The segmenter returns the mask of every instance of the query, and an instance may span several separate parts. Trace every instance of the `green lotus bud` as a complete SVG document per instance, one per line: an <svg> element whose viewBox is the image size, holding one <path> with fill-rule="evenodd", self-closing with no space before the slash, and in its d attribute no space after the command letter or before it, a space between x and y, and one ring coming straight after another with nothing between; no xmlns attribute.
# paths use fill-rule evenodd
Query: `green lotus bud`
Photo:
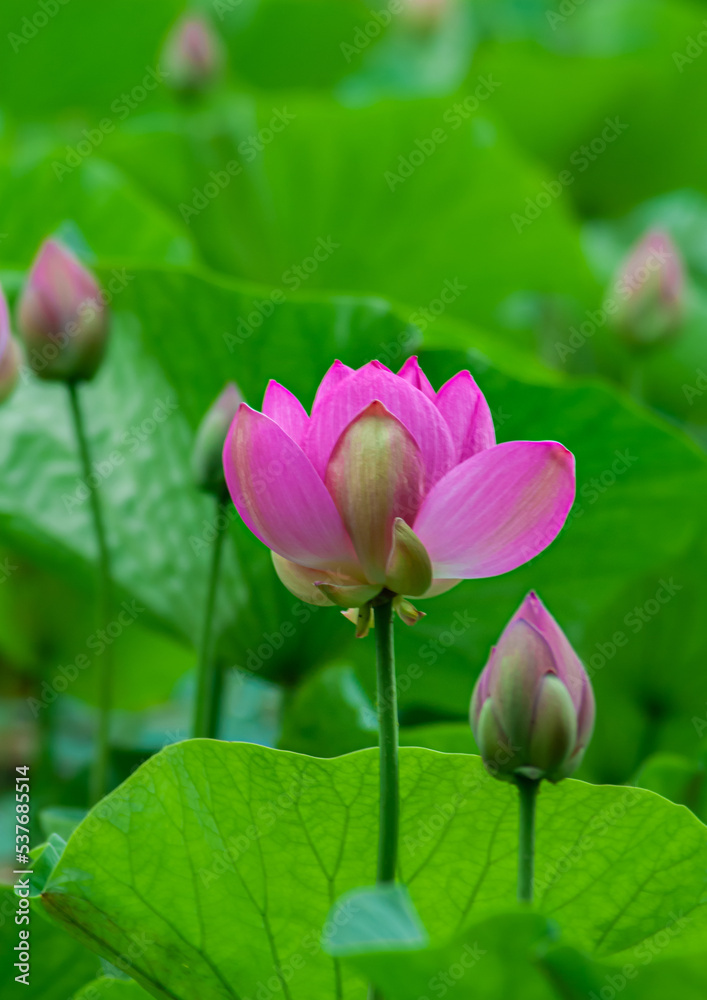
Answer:
<svg viewBox="0 0 707 1000"><path fill-rule="evenodd" d="M242 395L234 382L229 382L205 415L198 429L192 453L192 471L195 482L200 489L220 496L224 494L226 487L222 456L224 444L228 430L243 399Z"/></svg>
<svg viewBox="0 0 707 1000"><path fill-rule="evenodd" d="M587 674L563 632L535 594L530 593L504 631L476 685L471 703L471 725L484 762L494 775L511 781L519 776L536 780L544 778L556 782L569 775L579 766L593 729L595 710L593 693Z"/></svg>

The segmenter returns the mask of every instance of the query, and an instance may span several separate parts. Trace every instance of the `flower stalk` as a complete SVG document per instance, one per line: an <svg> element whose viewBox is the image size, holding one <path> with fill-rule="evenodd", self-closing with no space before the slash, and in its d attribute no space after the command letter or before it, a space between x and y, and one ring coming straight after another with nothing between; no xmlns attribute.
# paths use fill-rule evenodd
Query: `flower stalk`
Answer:
<svg viewBox="0 0 707 1000"><path fill-rule="evenodd" d="M218 735L221 676L213 654L213 624L214 612L219 583L224 541L227 534L227 527L221 527L213 543L197 670L197 684L193 725L193 736L197 738L209 738L216 739ZM228 508L224 499L218 499L217 510L218 515L226 515ZM216 522L228 524L228 520L219 516Z"/></svg>
<svg viewBox="0 0 707 1000"><path fill-rule="evenodd" d="M520 902L532 903L533 895L534 863L535 845L535 820L537 796L540 784L539 780L517 775L515 781L519 796L519 840L518 863L518 886L517 895Z"/></svg>
<svg viewBox="0 0 707 1000"><path fill-rule="evenodd" d="M377 697L380 755L380 811L377 880L379 885L394 883L397 860L399 818L399 780L397 695L395 671L392 596L387 596L374 607L377 672Z"/></svg>
<svg viewBox="0 0 707 1000"><path fill-rule="evenodd" d="M93 760L89 783L90 803L95 804L108 792L110 753L110 715L112 704L113 674L113 657L111 645L107 645L98 662L98 724L96 750ZM113 605L112 582L109 551L106 536L102 507L97 488L90 491L91 510L98 551L98 604L101 627L110 621ZM75 431L83 469L84 478L88 481L93 470L84 417L80 401L78 382L68 381L67 386Z"/></svg>

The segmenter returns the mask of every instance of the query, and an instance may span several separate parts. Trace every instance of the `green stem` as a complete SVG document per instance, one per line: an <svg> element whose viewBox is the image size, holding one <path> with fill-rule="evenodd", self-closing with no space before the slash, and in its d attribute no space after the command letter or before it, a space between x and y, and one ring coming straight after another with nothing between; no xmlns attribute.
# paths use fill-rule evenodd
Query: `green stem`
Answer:
<svg viewBox="0 0 707 1000"><path fill-rule="evenodd" d="M519 796L519 830L518 899L522 902L532 902L533 891L535 837L535 822L536 802L540 781L517 775L516 780Z"/></svg>
<svg viewBox="0 0 707 1000"><path fill-rule="evenodd" d="M387 600L374 608L377 670L377 689L380 759L380 813L377 882L381 885L394 883L397 859L399 812L398 729L397 702L393 634L393 612L391 600Z"/></svg>
<svg viewBox="0 0 707 1000"><path fill-rule="evenodd" d="M90 803L94 804L108 792L109 744L110 715L112 704L113 664L112 646L106 643L99 662L98 677L98 726L96 752L93 759L89 785ZM99 577L99 606L100 626L105 627L109 624L113 608L113 600L109 550L107 544L103 514L98 489L89 487L91 508L98 551ZM85 480L89 486L92 470L91 457L77 383L70 381L67 385L73 419Z"/></svg>
<svg viewBox="0 0 707 1000"><path fill-rule="evenodd" d="M374 607L377 674L377 696L380 760L379 842L378 847L377 881L378 885L388 885L394 882L397 862L399 815L398 720L394 649L392 598ZM368 1000L384 1000L383 994L370 984L368 992Z"/></svg>
<svg viewBox="0 0 707 1000"><path fill-rule="evenodd" d="M228 531L224 528L219 528L212 549L211 562L197 669L197 683L193 727L193 737L217 738L221 682L220 671L217 669L212 649L212 628L224 541ZM226 504L220 500L217 509L219 515L226 513ZM217 516L217 522L222 519Z"/></svg>

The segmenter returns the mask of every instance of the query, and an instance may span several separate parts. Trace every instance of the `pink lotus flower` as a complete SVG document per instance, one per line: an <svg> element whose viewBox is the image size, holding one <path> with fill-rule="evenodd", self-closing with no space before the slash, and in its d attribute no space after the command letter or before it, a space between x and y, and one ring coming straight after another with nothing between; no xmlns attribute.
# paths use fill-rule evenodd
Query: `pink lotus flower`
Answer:
<svg viewBox="0 0 707 1000"><path fill-rule="evenodd" d="M0 402L4 401L11 393L16 383L19 372L20 357L18 347L11 334L8 307L1 287L0 290Z"/></svg>
<svg viewBox="0 0 707 1000"><path fill-rule="evenodd" d="M678 332L684 318L685 296L685 278L684 267L680 253L668 234L658 230L651 230L639 240L621 266L616 281L616 287L622 298L614 321L618 331L628 342L640 346L645 346L665 340Z"/></svg>
<svg viewBox="0 0 707 1000"><path fill-rule="evenodd" d="M508 623L477 682L472 696L470 719L475 738L485 764L495 776L511 780L514 775L558 781L572 773L580 764L593 730L595 714L595 701L589 678L564 633L536 595L531 591Z"/></svg>
<svg viewBox="0 0 707 1000"><path fill-rule="evenodd" d="M41 246L32 266L19 302L18 323L28 349L28 361L35 372L40 378L78 381L92 378L101 363L104 354L108 329L108 320L106 306L96 279L65 246L56 240L47 238Z"/></svg>
<svg viewBox="0 0 707 1000"><path fill-rule="evenodd" d="M223 50L221 42L207 19L201 15L193 14L179 20L172 30L165 45L164 62L170 85L178 90L195 91L203 89L212 83L219 73L223 63Z"/></svg>
<svg viewBox="0 0 707 1000"><path fill-rule="evenodd" d="M451 588L462 579L495 576L512 570L541 552L558 534L573 502L575 485L573 455L556 442L512 442L496 445L491 414L482 393L467 370L458 373L436 393L414 358L410 358L396 375L376 360L355 371L338 361L327 372L316 395L310 416L290 391L272 380L267 387L261 413L242 403L229 431L223 451L226 480L234 503L249 529L271 549L279 578L296 596L311 604L362 607L384 592L428 598Z"/></svg>

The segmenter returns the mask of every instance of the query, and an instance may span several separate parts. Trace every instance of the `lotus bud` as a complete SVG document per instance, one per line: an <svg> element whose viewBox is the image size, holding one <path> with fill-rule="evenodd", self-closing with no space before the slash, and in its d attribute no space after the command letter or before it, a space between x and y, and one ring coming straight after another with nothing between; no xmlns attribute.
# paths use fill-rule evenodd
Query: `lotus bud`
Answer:
<svg viewBox="0 0 707 1000"><path fill-rule="evenodd" d="M101 291L94 277L66 247L54 239L48 239L42 245L33 263L19 302L18 324L26 345L29 364L40 378L51 380L78 381L92 379L104 356L108 330L108 314Z"/></svg>
<svg viewBox="0 0 707 1000"><path fill-rule="evenodd" d="M8 307L1 287L0 290L0 403L7 399L12 392L18 377L20 365L20 355L19 348L11 334Z"/></svg>
<svg viewBox="0 0 707 1000"><path fill-rule="evenodd" d="M472 697L470 719L476 741L487 769L495 776L507 780L523 777L535 780L545 778L555 783L574 772L579 765L592 734L595 712L594 698L589 679L580 661L563 632L535 594L530 592L504 631L477 683Z"/></svg>
<svg viewBox="0 0 707 1000"><path fill-rule="evenodd" d="M678 332L683 321L685 306L685 273L681 255L670 237L664 232L652 229L636 244L620 267L615 286L621 301L614 317L614 323L618 333L632 346L645 347L667 340Z"/></svg>
<svg viewBox="0 0 707 1000"><path fill-rule="evenodd" d="M422 31L432 31L444 17L454 0L404 0L404 7L403 12L405 20L415 28Z"/></svg>
<svg viewBox="0 0 707 1000"><path fill-rule="evenodd" d="M197 14L193 14L179 20L171 32L166 43L163 57L165 70L170 84L175 90L188 94L205 90L213 83L220 73L224 59L222 44L208 20Z"/></svg>
<svg viewBox="0 0 707 1000"><path fill-rule="evenodd" d="M222 457L223 449L228 430L243 399L242 395L234 382L229 382L206 413L198 429L192 453L192 473L197 486L206 492L212 493L219 497L225 494L226 486Z"/></svg>

